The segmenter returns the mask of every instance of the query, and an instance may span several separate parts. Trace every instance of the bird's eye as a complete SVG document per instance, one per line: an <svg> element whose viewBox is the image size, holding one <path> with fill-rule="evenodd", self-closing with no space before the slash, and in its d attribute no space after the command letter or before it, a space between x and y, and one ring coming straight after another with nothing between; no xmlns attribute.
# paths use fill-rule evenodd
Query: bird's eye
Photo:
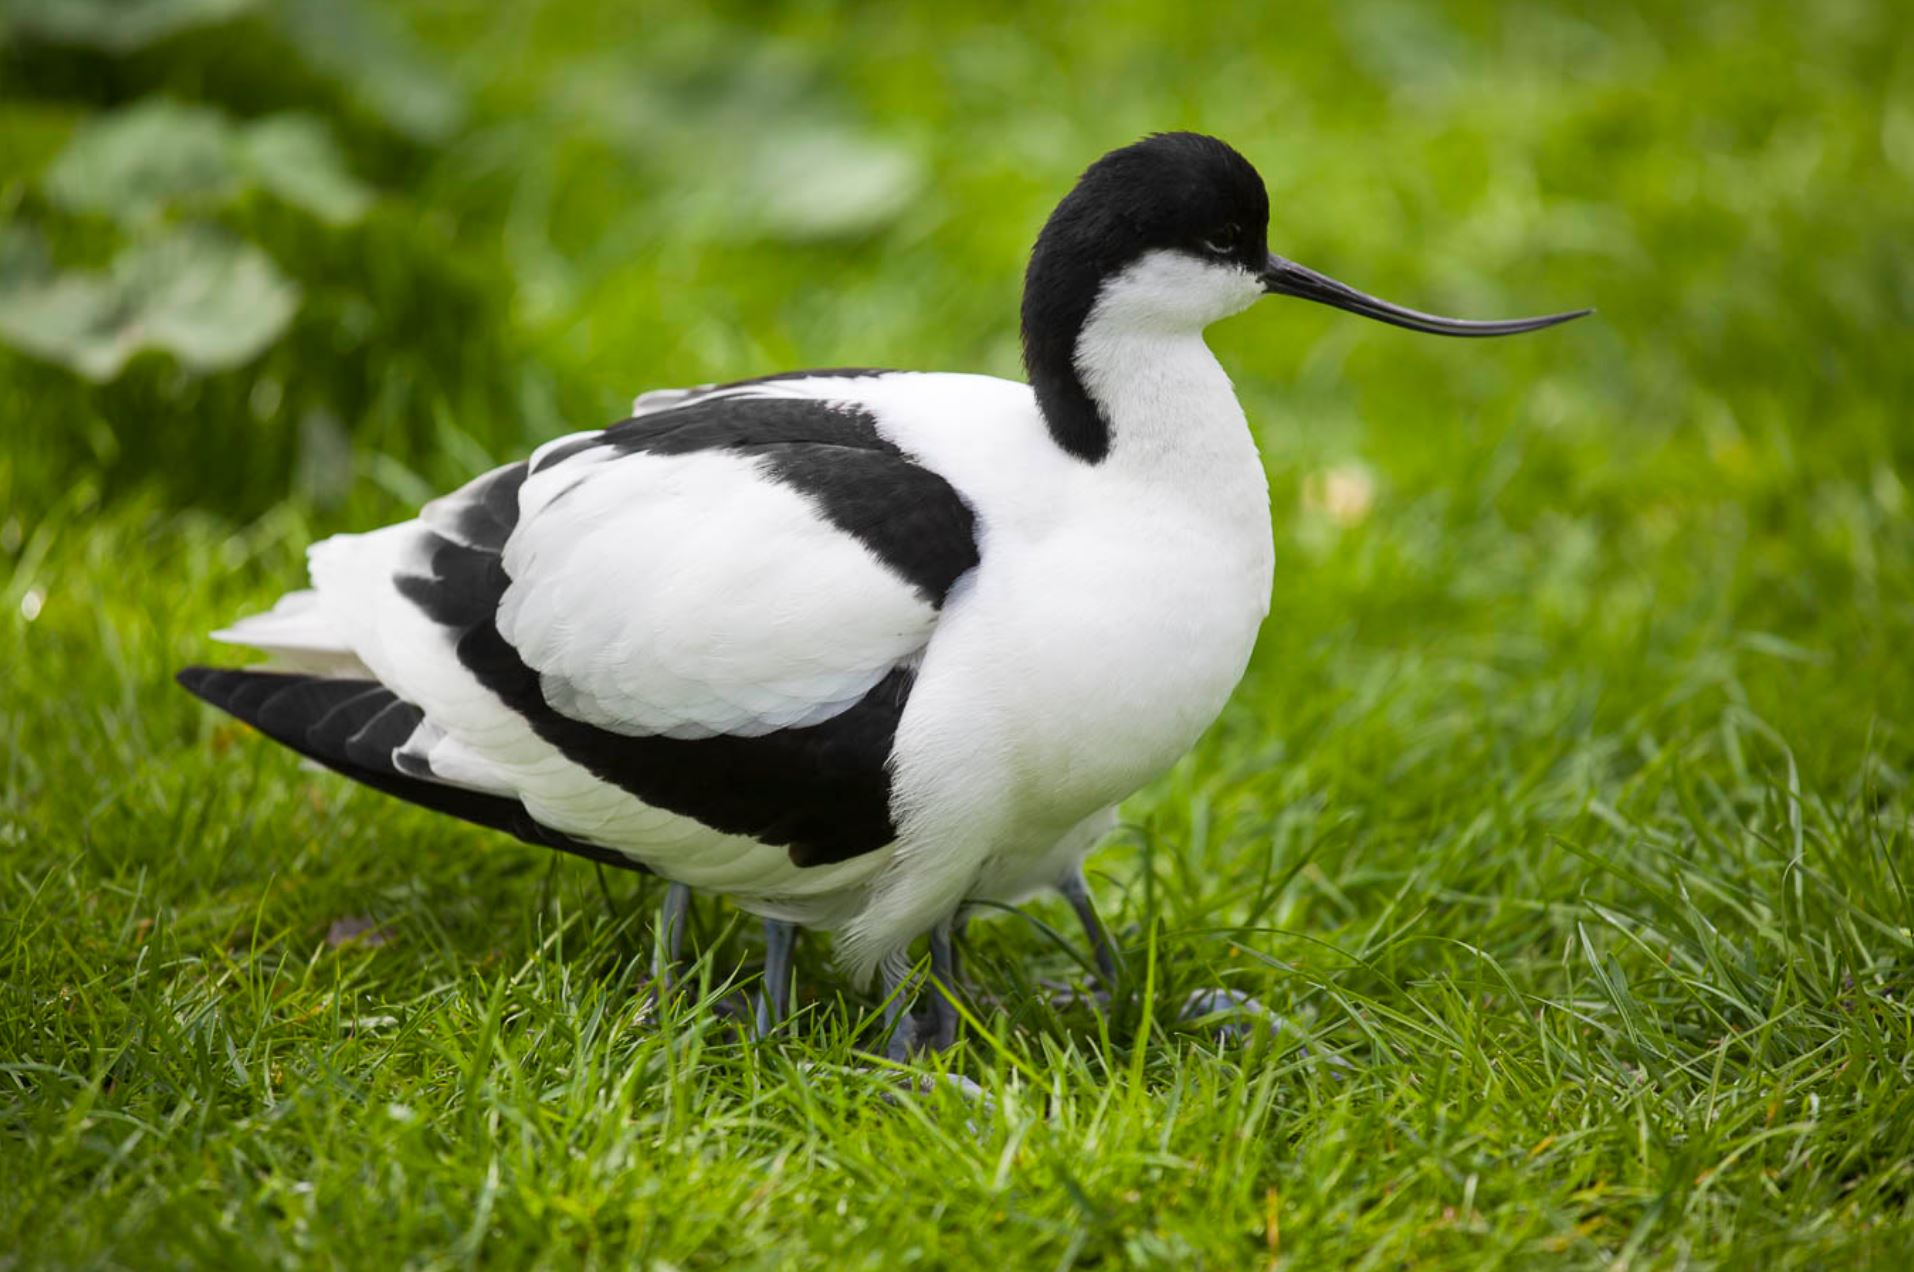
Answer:
<svg viewBox="0 0 1914 1272"><path fill-rule="evenodd" d="M1202 240L1201 245L1210 254L1218 256L1232 256L1235 252L1239 231L1237 226L1229 225Z"/></svg>

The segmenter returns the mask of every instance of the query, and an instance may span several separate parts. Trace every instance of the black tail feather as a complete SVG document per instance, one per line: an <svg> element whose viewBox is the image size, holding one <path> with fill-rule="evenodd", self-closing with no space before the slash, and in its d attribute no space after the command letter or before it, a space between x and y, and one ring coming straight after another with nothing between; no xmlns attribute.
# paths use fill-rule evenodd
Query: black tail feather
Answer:
<svg viewBox="0 0 1914 1272"><path fill-rule="evenodd" d="M423 719L420 710L374 680L325 678L301 674L195 666L178 672L177 681L191 693L302 755L360 783L421 806L512 835L528 843L554 848L607 864L643 871L644 867L624 854L575 839L535 820L518 800L421 778L414 762L403 772L393 756Z"/></svg>

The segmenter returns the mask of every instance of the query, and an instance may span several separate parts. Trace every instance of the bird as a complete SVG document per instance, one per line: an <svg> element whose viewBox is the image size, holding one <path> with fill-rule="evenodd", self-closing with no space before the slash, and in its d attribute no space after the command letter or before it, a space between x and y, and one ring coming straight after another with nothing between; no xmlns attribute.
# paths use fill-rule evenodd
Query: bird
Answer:
<svg viewBox="0 0 1914 1272"><path fill-rule="evenodd" d="M968 373L837 367L643 393L622 422L557 438L425 505L414 519L312 545L306 586L211 636L267 654L259 665L185 668L177 678L190 692L320 765L398 798L544 846L665 878L664 941L675 961L691 891L720 894L765 921L768 953L757 1025L775 1029L789 1009L791 948L798 928L831 933L838 965L858 984L881 976L893 1058L952 1045L956 1012L934 992L927 1012L903 1011L917 940L928 940L930 975L951 985L954 933L970 910L1058 890L1078 913L1106 981L1118 962L1081 870L1124 799L1170 768L1219 714L1243 675L1271 601L1275 559L1267 479L1247 417L1203 332L1269 296L1300 298L1420 333L1483 338L1538 331L1592 311L1480 322L1415 311L1365 293L1269 251L1269 195L1255 167L1227 142L1195 132L1161 132L1108 152L1089 166L1042 226L1027 264L1020 312L1025 381Z"/></svg>

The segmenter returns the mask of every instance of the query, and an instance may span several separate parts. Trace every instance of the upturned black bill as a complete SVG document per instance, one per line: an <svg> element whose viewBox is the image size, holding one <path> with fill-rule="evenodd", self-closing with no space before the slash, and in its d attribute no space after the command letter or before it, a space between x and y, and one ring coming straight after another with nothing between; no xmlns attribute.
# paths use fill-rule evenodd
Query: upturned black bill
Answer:
<svg viewBox="0 0 1914 1272"><path fill-rule="evenodd" d="M1456 337L1487 337L1517 334L1538 330L1580 318L1594 312L1586 308L1539 317L1483 321L1458 319L1424 313L1371 296L1299 264L1271 254L1262 276L1264 288L1267 293L1303 298L1411 330Z"/></svg>

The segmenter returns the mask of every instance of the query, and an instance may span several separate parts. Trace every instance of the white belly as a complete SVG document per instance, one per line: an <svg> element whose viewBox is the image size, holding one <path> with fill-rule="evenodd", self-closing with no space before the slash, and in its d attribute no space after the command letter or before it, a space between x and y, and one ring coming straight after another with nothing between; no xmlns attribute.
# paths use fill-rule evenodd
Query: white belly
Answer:
<svg viewBox="0 0 1914 1272"><path fill-rule="evenodd" d="M898 731L893 799L899 814L900 839L875 904L851 929L890 909L936 915L968 897L1011 900L1055 879L1058 845L1074 828L1167 770L1214 720L1243 673L1268 603L1273 553L1259 471L1256 489L1234 516L1105 501L1105 516L1081 508L1059 519L1059 532L1002 546L947 606Z"/></svg>
<svg viewBox="0 0 1914 1272"><path fill-rule="evenodd" d="M1270 582L1269 531L1232 542L1209 527L1154 518L1124 534L1110 525L1080 525L1010 560L971 597L953 643L975 639L976 648L952 652L973 702L987 703L988 745L1005 758L1008 803L1020 817L1048 826L1073 824L1096 809L1124 798L1175 763L1215 717L1242 675L1267 606ZM951 727L967 733L975 726L959 720Z"/></svg>

